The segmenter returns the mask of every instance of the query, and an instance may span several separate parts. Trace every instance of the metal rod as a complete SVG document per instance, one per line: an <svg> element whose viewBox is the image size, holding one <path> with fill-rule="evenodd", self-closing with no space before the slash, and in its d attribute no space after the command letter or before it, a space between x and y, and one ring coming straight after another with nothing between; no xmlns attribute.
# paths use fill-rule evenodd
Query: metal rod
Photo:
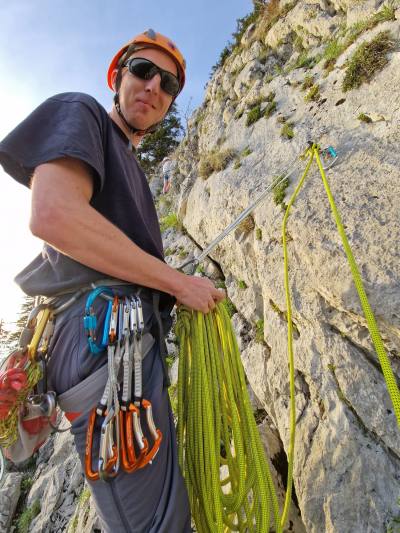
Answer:
<svg viewBox="0 0 400 533"><path fill-rule="evenodd" d="M288 178L297 168L292 168L298 158L296 157L286 171L285 175L280 180L273 180L271 184L258 196L254 202L250 204L247 208L240 213L238 217L217 236L200 254L199 256L191 259L181 264L178 268L178 270L182 270L186 267L191 264L195 266L202 262L209 253L230 233L261 203L271 190Z"/></svg>

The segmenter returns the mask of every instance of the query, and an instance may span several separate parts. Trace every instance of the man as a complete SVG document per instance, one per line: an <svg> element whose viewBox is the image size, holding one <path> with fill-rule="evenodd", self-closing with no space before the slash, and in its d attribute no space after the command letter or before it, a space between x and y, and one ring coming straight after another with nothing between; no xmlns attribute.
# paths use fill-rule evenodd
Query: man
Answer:
<svg viewBox="0 0 400 533"><path fill-rule="evenodd" d="M163 183L163 191L162 189L163 194L166 194L169 190L171 186L171 180L172 168L173 164L171 158L167 156L163 159L162 163Z"/></svg>
<svg viewBox="0 0 400 533"><path fill-rule="evenodd" d="M0 162L9 174L32 190L31 232L45 242L43 252L17 276L16 281L27 294L48 296L70 293L81 287L106 277L131 283L135 290L145 287L141 293L147 330L154 330L154 293L160 298L160 311L165 316L174 300L193 309L207 313L225 296L209 280L185 275L169 267L163 260L162 243L156 214L149 187L132 148L163 119L170 106L183 87L185 79L185 64L182 56L171 40L149 29L134 38L114 56L108 72L108 84L115 93L113 106L109 115L95 99L81 93L65 93L48 99L0 143ZM174 429L160 354L160 343L156 342L143 361L143 395L152 402L154 418L163 435L160 449L152 464L130 474L121 471L107 483L96 481L89 483L105 532L177 533L190 531L190 515L186 492L177 461ZM70 308L58 317L50 346L49 379L52 389L61 394L77 385L107 362L106 352L94 356L88 349L83 319L86 298L82 297ZM72 431L80 458L84 462L86 430L89 416L86 411L72 422ZM98 299L95 310L98 315L98 335L105 315L105 304ZM120 286L116 281L116 290L120 294L132 294L132 287ZM98 445L100 425L96 424L94 446Z"/></svg>

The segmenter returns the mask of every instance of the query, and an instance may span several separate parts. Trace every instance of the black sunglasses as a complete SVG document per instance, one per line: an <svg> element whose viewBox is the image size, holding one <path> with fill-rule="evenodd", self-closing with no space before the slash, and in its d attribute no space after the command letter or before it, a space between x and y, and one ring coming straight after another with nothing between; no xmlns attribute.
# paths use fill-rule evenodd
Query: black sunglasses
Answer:
<svg viewBox="0 0 400 533"><path fill-rule="evenodd" d="M124 64L128 69L131 74L143 80L151 80L156 74L160 74L161 80L160 85L163 91L173 97L177 96L180 90L180 86L178 78L170 72L162 69L156 65L151 61L147 59L135 57L130 59Z"/></svg>

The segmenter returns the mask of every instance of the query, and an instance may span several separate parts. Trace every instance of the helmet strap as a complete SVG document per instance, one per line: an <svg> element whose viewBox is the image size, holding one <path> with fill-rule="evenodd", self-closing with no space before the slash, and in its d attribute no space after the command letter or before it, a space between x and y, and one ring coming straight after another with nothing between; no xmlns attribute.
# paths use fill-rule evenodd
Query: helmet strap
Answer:
<svg viewBox="0 0 400 533"><path fill-rule="evenodd" d="M148 128L144 130L137 128L128 122L125 117L121 109L119 97L119 91L114 94L114 104L117 112L124 124L128 129L131 136L137 134L144 135L155 132L161 122L154 124ZM132 148L132 142L130 138L129 143L130 150Z"/></svg>

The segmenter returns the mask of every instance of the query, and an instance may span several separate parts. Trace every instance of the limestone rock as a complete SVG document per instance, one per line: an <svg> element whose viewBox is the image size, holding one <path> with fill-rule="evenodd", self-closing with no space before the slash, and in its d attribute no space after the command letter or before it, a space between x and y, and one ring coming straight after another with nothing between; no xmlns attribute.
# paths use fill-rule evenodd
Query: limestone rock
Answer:
<svg viewBox="0 0 400 533"><path fill-rule="evenodd" d="M65 530L74 512L76 504L76 496L81 492L83 484L83 477L79 459L73 445L71 433L67 432L56 434L53 438L41 451L41 456L46 457L46 447L53 447L53 451L44 463L38 460L39 465L36 471L35 480L28 497L27 506L31 506L36 500L40 500L41 508L40 513L33 521L30 530L46 533L61 532Z"/></svg>
<svg viewBox="0 0 400 533"><path fill-rule="evenodd" d="M21 488L22 474L18 473L8 473L4 482L4 484L0 490L0 531L7 533L10 531L11 524L13 517L21 492Z"/></svg>

